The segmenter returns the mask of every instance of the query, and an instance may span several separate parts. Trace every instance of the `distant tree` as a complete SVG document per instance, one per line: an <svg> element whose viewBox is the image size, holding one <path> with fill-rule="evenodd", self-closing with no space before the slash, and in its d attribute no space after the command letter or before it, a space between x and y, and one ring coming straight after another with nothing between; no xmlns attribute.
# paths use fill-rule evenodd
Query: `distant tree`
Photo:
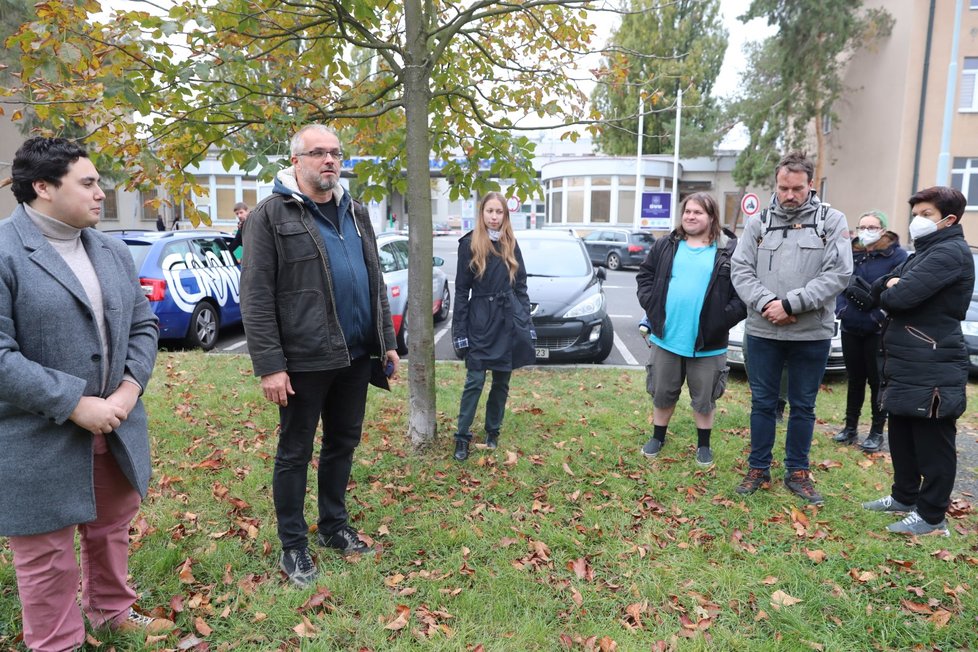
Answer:
<svg viewBox="0 0 978 652"><path fill-rule="evenodd" d="M739 157L734 173L735 180L741 185L772 185L774 167L782 152L796 149L813 151L816 164L815 185L819 186L823 175L826 147L822 124L825 119L839 120L833 108L846 91L843 76L848 61L860 49L871 47L880 39L889 36L894 18L883 8L864 9L861 0L754 0L740 20L746 22L755 18L766 18L769 24L778 28L777 34L749 51L747 68L740 85L741 93L732 104L732 115L747 127L750 141Z"/></svg>
<svg viewBox="0 0 978 652"><path fill-rule="evenodd" d="M645 120L642 150L646 154L670 153L674 150L675 108L678 89L683 91L681 150L684 155L711 154L721 135L717 129L719 109L711 94L727 48L727 33L722 24L718 0L680 0L665 3L658 0L631 0L625 3L621 24L611 37L608 55L604 57L598 75L602 81L592 93L592 102L606 123L596 135L596 143L604 153L619 155L636 154L639 96L644 95Z"/></svg>
<svg viewBox="0 0 978 652"><path fill-rule="evenodd" d="M568 72L587 51L594 29L588 18L589 0L524 0L520 2L413 0L397 3L378 0L182 0L171 3L142 2L97 21L91 15L101 8L95 0L49 1L36 5L36 15L5 43L22 56L19 83L0 92L30 106L55 129L72 124L84 127L89 149L120 162L129 172L128 186L160 185L183 206L184 215L195 224L202 219L190 199L205 192L186 169L215 151L227 169L234 163L267 178L281 168L289 137L301 123L324 122L341 131L345 150L379 157L356 166L365 199L382 198L390 186L405 194L411 208L408 329L410 346L410 438L417 448L428 446L435 434L434 352L432 318L432 239L429 156L447 160L444 175L453 179L453 199L500 188L493 178L512 179L508 192L525 198L539 189L532 161L533 146L510 116L536 115L558 125L585 118L585 101Z"/></svg>

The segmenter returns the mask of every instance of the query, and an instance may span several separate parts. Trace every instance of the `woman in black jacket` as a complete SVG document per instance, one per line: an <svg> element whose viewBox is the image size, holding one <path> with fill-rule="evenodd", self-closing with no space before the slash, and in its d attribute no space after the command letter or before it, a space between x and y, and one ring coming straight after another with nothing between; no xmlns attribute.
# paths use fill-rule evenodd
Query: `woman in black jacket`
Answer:
<svg viewBox="0 0 978 652"><path fill-rule="evenodd" d="M873 284L873 293L889 316L882 333L881 400L883 408L889 412L889 446L895 475L890 494L862 506L874 512L910 512L904 519L888 526L888 531L913 535L937 534L949 536L945 515L956 476L956 419L965 411L968 374L968 355L960 326L969 306L975 280L974 262L959 222L966 206L966 198L956 189L938 186L919 191L909 199L914 217L909 226L916 251L905 263Z"/></svg>
<svg viewBox="0 0 978 652"><path fill-rule="evenodd" d="M834 441L846 444L854 443L858 436L858 425L868 383L870 391L872 421L869 434L859 447L866 452L876 452L882 447L886 414L878 402L879 391L878 356L881 330L884 314L878 306L867 310L848 299L849 288L837 297L836 316L841 322L841 339L848 380L845 424L842 430L834 436ZM856 285L868 287L879 278L891 272L907 259L908 253L900 246L898 234L887 230L887 219L883 212L876 210L864 213L858 220L857 237L852 240L853 272L850 288Z"/></svg>
<svg viewBox="0 0 978 652"><path fill-rule="evenodd" d="M470 430L486 378L486 370L492 370L492 384L487 401L485 418L486 448L496 449L508 395L511 370L534 363L535 355L525 265L511 225L505 197L497 192L490 192L481 201L475 228L459 240L457 275L455 280L456 298L453 319L453 337L456 349L465 359L467 373L461 400L455 442L454 458L459 461L467 460L472 434Z"/></svg>

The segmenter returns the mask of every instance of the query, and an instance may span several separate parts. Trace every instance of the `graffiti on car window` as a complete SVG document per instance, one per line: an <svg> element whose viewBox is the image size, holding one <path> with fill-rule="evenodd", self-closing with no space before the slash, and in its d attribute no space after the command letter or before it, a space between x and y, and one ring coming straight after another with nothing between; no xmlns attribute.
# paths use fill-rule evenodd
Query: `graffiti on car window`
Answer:
<svg viewBox="0 0 978 652"><path fill-rule="evenodd" d="M205 297L211 297L221 306L226 305L231 298L236 304L239 300L240 271L229 251L220 251L220 258L213 251L207 251L204 255L204 260L192 253L172 253L164 257L161 265L167 285L177 306L188 312L192 311L198 302Z"/></svg>

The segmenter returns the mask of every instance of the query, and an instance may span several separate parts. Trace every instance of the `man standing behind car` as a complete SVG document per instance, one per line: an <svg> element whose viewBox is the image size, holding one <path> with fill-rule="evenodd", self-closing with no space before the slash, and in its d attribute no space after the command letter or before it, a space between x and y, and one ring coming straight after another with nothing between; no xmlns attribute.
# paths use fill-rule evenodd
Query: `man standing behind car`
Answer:
<svg viewBox="0 0 978 652"><path fill-rule="evenodd" d="M280 432L273 473L273 496L282 551L279 565L290 581L301 588L313 583L318 574L308 549L307 524L303 514L307 471L312 455L317 425L322 419L323 437L318 469L318 543L346 555L372 551L350 524L344 500L355 449L360 442L372 355L390 364L388 376L395 375L399 364L392 321L381 271L375 236L366 210L339 185L342 154L337 134L321 124L302 126L290 142L292 166L278 173L272 194L253 210L245 230L241 282L241 307L250 355L265 397L280 407Z"/></svg>
<svg viewBox="0 0 978 652"><path fill-rule="evenodd" d="M829 354L834 328L834 306L837 295L845 289L854 268L846 219L842 213L821 202L813 188L814 165L802 153L790 153L775 168L776 188L770 205L759 218L748 220L732 260L732 277L735 288L748 307L746 329L748 378L752 394L750 468L736 491L748 495L769 484L781 371L787 365L789 414L785 448L785 487L810 503L821 504L824 499L815 489L810 476L809 455L815 420L815 402Z"/></svg>
<svg viewBox="0 0 978 652"><path fill-rule="evenodd" d="M648 457L656 457L665 443L666 431L685 381L689 389L697 433L696 462L702 466L712 466L713 460L710 438L717 399L723 394L729 369L725 363L729 329L746 317L746 308L731 284L730 259L737 243L734 235L721 229L717 202L705 192L687 196L683 204L681 225L666 238L661 238L654 243L637 276L637 295L650 323L650 355L647 367L647 388L653 399L653 435L641 450Z"/></svg>

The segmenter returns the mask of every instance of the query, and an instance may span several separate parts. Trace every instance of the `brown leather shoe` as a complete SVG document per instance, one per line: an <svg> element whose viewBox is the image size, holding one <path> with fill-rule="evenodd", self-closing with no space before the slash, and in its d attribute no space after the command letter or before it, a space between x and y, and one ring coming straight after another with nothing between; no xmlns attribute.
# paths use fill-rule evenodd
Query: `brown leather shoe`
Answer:
<svg viewBox="0 0 978 652"><path fill-rule="evenodd" d="M165 618L156 618L140 614L131 607L125 620L113 627L114 631L125 633L141 633L151 635L158 635L170 632L176 628L175 623Z"/></svg>

